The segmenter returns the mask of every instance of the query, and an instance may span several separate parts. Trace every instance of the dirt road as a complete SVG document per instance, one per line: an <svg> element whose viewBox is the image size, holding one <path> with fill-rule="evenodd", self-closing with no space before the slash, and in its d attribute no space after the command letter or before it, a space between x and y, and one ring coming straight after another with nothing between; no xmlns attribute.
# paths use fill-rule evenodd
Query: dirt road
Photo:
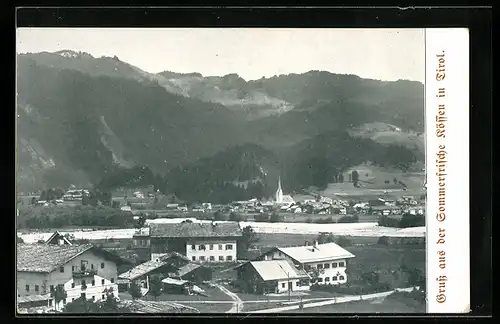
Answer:
<svg viewBox="0 0 500 324"><path fill-rule="evenodd" d="M243 306L243 301L241 300L237 294L233 293L226 288L219 284L215 284L215 286L219 289L225 294L229 296L233 301L233 305L231 309L225 313L237 313L242 312Z"/></svg>

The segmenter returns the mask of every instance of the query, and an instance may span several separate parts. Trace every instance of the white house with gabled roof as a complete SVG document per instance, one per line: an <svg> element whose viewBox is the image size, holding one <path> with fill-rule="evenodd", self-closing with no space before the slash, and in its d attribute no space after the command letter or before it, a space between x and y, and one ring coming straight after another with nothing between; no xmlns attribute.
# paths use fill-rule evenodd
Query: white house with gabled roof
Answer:
<svg viewBox="0 0 500 324"><path fill-rule="evenodd" d="M311 283L324 284L342 284L346 283L348 279L346 271L347 262L356 256L335 243L331 243L319 244L315 241L312 245L308 245L295 247L276 247L256 258L261 261L270 260L285 259L294 264L299 269L304 270L310 274L317 274L312 276Z"/></svg>

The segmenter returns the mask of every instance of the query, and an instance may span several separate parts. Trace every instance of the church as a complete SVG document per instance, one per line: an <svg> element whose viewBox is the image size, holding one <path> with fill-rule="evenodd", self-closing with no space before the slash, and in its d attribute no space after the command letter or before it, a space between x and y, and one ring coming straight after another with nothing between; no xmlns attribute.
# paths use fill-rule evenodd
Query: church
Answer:
<svg viewBox="0 0 500 324"><path fill-rule="evenodd" d="M289 195L283 195L283 193L281 185L281 180L279 176L278 183L278 187L275 196L275 203L279 205L291 205L295 203L294 199Z"/></svg>

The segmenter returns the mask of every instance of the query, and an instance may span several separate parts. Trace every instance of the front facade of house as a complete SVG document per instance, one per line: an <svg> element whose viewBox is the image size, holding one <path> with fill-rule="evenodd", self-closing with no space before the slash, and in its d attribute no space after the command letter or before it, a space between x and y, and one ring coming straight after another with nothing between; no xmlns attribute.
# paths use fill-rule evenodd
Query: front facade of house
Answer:
<svg viewBox="0 0 500 324"><path fill-rule="evenodd" d="M81 297L98 301L104 299L107 291L112 290L116 297L118 293L117 281L117 265L115 261L107 258L99 253L89 249L70 258L66 261L49 270L26 266L18 267L17 276L17 285L18 297L50 294L58 285L62 285L67 294L67 298L61 301L61 307L65 304ZM49 299L49 305L53 303L53 299ZM36 255L31 257L37 262ZM39 257L45 257L42 253Z"/></svg>
<svg viewBox="0 0 500 324"><path fill-rule="evenodd" d="M233 262L237 260L237 243L242 234L241 230L237 222L232 223L223 223L219 224L199 223L167 224L151 224L150 234L151 256L151 260L156 260L166 253L175 252L179 253L187 257L190 261L202 263L209 262Z"/></svg>

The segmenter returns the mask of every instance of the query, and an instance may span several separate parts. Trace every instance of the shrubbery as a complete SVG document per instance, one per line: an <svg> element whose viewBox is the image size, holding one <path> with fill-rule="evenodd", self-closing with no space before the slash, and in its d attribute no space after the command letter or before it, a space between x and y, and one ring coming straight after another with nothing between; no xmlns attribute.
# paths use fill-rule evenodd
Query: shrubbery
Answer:
<svg viewBox="0 0 500 324"><path fill-rule="evenodd" d="M391 227L401 228L416 227L425 226L425 217L420 215L413 215L408 213L403 215L401 219L393 218L389 216L384 215L379 217L378 222L378 226Z"/></svg>

